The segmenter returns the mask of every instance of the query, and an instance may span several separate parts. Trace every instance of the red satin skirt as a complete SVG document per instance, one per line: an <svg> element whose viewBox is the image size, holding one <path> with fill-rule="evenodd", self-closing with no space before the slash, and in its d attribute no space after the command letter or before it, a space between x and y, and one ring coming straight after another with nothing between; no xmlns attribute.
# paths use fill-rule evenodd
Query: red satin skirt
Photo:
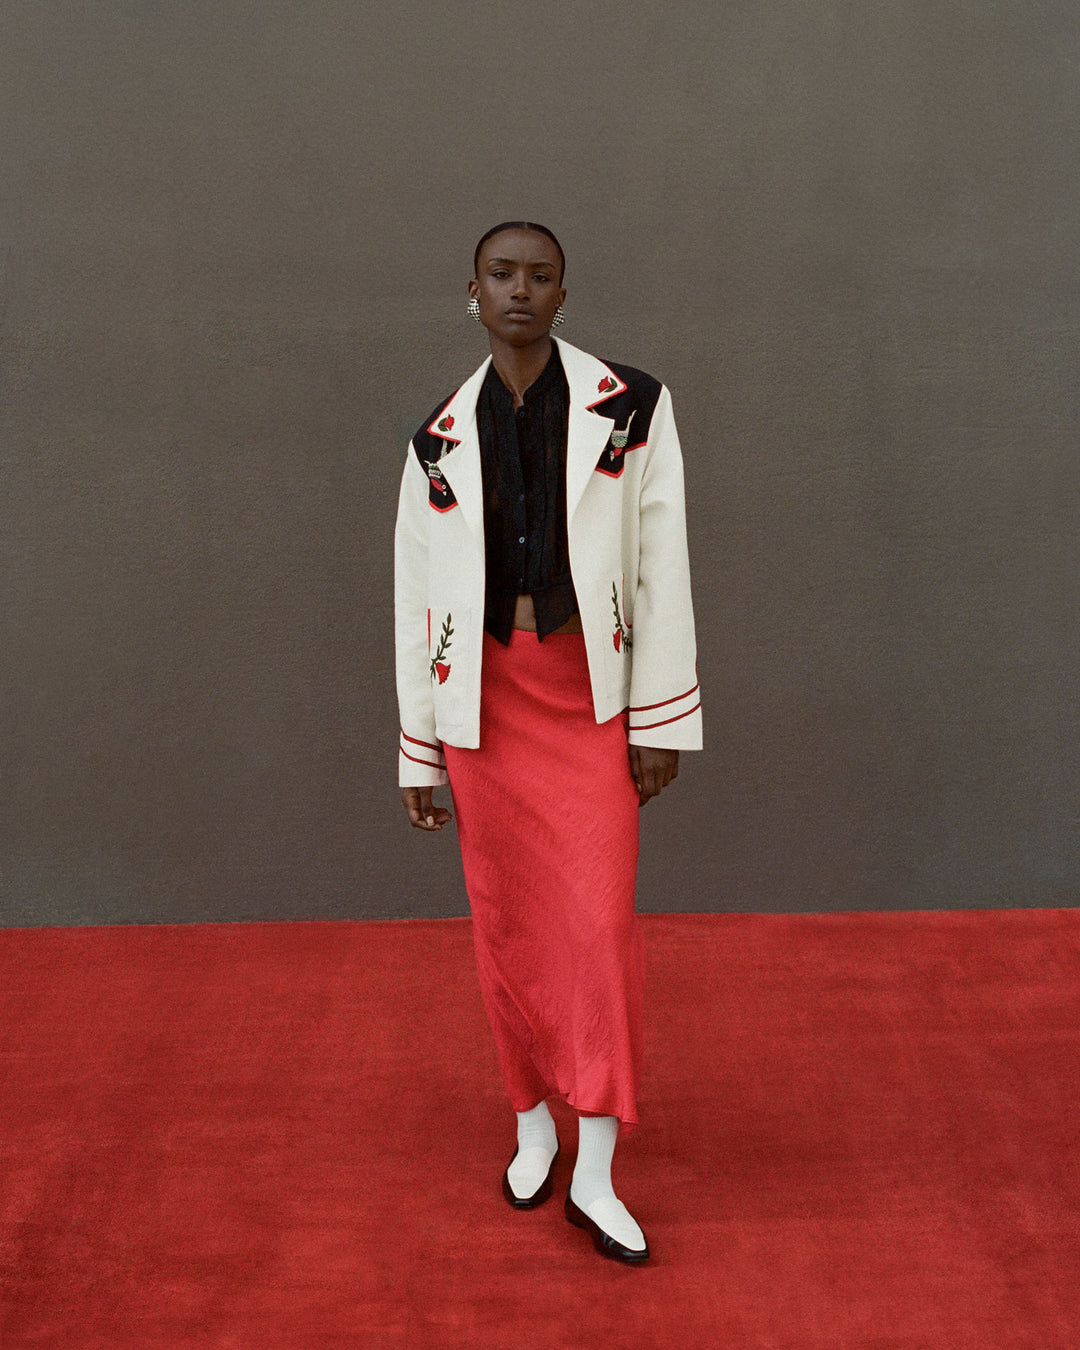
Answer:
<svg viewBox="0 0 1080 1350"><path fill-rule="evenodd" d="M634 906L638 845L638 798L628 767L626 714L595 723L584 637L580 634L548 635L541 643L534 633L514 630L508 647L484 633L479 749L444 746L462 852L480 987L513 1110L528 1111L550 1094L559 1094L581 1114L614 1115L624 1134L637 1123L636 1097L642 1058L643 948Z"/></svg>

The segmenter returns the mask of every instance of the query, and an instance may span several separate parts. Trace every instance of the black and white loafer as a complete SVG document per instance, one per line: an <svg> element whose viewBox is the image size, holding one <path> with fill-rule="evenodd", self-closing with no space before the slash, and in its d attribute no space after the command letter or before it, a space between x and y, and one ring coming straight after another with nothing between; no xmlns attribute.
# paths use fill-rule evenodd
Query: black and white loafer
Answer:
<svg viewBox="0 0 1080 1350"><path fill-rule="evenodd" d="M509 1167L518 1156L518 1148L516 1148L502 1179L502 1189L505 1198L514 1209L525 1210L536 1208L549 1198L552 1192L552 1180L555 1162L559 1155L559 1146L551 1160L547 1175L534 1192L527 1197L519 1197L512 1189L509 1179Z"/></svg>
<svg viewBox="0 0 1080 1350"><path fill-rule="evenodd" d="M626 1263L641 1263L649 1259L650 1253L647 1242L644 1248L639 1250L626 1247L608 1234L591 1218L578 1207L568 1192L565 1203L565 1214L569 1222L586 1231L592 1238L596 1250L606 1257Z"/></svg>

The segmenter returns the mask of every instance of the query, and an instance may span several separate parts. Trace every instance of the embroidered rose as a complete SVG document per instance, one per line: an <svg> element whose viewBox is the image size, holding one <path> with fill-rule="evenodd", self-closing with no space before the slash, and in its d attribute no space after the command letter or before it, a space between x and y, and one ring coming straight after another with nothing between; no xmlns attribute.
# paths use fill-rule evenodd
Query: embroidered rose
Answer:
<svg viewBox="0 0 1080 1350"><path fill-rule="evenodd" d="M450 664L442 660L451 644L451 637L454 630L451 625L452 616L448 613L443 624L438 647L429 664L430 679L437 679L440 685L444 684L450 672Z"/></svg>
<svg viewBox="0 0 1080 1350"><path fill-rule="evenodd" d="M454 420L453 416L448 414L441 419L437 424L439 430L445 432L451 431L454 425Z"/></svg>
<svg viewBox="0 0 1080 1350"><path fill-rule="evenodd" d="M615 627L613 633L613 644L616 652L620 652L624 647L628 652L632 647L632 641L627 625L625 625L621 614L616 584L613 582L612 593Z"/></svg>
<svg viewBox="0 0 1080 1350"><path fill-rule="evenodd" d="M617 381L610 376L605 376L599 383L597 387L599 393L608 393L618 387Z"/></svg>

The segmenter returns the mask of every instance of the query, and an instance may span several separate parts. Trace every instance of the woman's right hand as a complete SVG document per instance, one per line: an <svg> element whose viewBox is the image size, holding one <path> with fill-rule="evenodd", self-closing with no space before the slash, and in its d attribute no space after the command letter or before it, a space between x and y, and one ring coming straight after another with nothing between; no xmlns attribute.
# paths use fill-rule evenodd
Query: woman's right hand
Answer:
<svg viewBox="0 0 1080 1350"><path fill-rule="evenodd" d="M432 801L432 786L406 787L401 789L402 802L412 826L427 831L440 831L444 824L452 820L452 814L448 809L434 805Z"/></svg>

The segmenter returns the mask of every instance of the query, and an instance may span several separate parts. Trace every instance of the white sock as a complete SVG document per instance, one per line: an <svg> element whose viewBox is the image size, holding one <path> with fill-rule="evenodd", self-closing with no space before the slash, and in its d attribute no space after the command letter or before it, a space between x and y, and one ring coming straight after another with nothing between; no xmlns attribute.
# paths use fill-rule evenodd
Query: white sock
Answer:
<svg viewBox="0 0 1080 1350"><path fill-rule="evenodd" d="M556 1128L546 1103L543 1099L532 1111L517 1113L518 1152L508 1170L508 1179L513 1193L521 1199L533 1195L547 1176L558 1145Z"/></svg>
<svg viewBox="0 0 1080 1350"><path fill-rule="evenodd" d="M643 1250L647 1245L641 1229L614 1192L611 1180L611 1164L618 1132L618 1118L611 1116L596 1117L580 1116L579 1121L579 1149L570 1189L572 1201L606 1233L630 1250Z"/></svg>

